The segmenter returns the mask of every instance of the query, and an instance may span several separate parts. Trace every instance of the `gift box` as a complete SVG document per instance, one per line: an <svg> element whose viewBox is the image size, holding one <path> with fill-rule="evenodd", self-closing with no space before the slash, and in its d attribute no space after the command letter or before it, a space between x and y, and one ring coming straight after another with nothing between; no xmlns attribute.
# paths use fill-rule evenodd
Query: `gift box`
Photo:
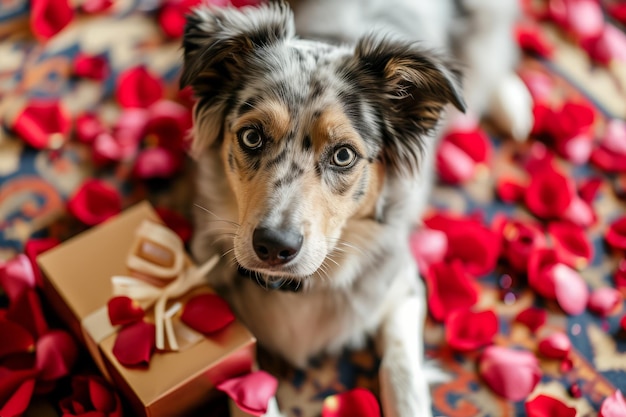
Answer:
<svg viewBox="0 0 626 417"><path fill-rule="evenodd" d="M148 203L140 203L117 216L67 241L61 245L39 256L37 260L44 274L44 293L52 306L73 332L85 345L104 376L120 390L138 415L153 416L184 415L205 404L216 393L215 386L221 382L252 371L255 360L255 339L243 325L236 320L214 333L199 336L179 322L181 313L169 307L173 304L184 305L187 300L200 294L212 293L211 289L203 285L175 296L165 304L170 321L160 328L161 338L167 340L167 347L152 354L148 365L139 367L122 365L114 353L114 346L121 327L111 325L107 311L107 303L115 296L112 278L133 275L129 268L129 254L144 250L143 242L138 242L137 231L148 223L161 224L159 217ZM144 258L149 259L151 255L162 256L167 245L161 247L159 242L154 242L144 252ZM147 304L145 322L156 321L157 302ZM178 339L176 349L172 351L171 335ZM194 267L183 251L186 268ZM145 262L143 258L134 257L134 262ZM205 317L208 322L213 317Z"/></svg>

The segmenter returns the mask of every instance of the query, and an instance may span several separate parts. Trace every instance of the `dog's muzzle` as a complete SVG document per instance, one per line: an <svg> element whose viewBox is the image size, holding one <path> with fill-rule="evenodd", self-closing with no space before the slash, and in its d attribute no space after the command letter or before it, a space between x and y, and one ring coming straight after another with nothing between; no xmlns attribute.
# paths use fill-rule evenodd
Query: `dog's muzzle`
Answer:
<svg viewBox="0 0 626 417"><path fill-rule="evenodd" d="M266 281L259 278L258 274L253 271L248 270L238 265L238 273L240 277L248 279L262 288L269 291L274 290L292 292L300 292L304 287L303 283L299 280L287 279L278 277L275 279L270 281Z"/></svg>
<svg viewBox="0 0 626 417"><path fill-rule="evenodd" d="M252 243L255 252L259 259L270 266L275 266L284 264L295 258L301 249L303 241L303 235L295 231L260 227L254 230Z"/></svg>

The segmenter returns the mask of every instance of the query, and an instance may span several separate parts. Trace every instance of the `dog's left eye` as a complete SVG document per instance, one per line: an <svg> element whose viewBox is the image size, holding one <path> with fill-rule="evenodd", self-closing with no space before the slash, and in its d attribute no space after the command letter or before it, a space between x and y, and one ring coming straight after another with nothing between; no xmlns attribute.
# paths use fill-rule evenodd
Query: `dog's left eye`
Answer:
<svg viewBox="0 0 626 417"><path fill-rule="evenodd" d="M344 146L335 150L333 154L332 161L333 165L342 168L346 168L352 165L356 158L356 153L349 147Z"/></svg>
<svg viewBox="0 0 626 417"><path fill-rule="evenodd" d="M263 144L263 137L261 133L257 129L253 128L244 128L239 131L238 135L240 142L245 148L252 149L259 149Z"/></svg>

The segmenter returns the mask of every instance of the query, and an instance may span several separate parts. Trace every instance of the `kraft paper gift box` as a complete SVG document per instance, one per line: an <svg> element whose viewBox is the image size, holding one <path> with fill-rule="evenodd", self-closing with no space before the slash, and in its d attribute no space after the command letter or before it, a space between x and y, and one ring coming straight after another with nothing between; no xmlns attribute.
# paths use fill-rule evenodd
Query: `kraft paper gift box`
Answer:
<svg viewBox="0 0 626 417"><path fill-rule="evenodd" d="M71 239L59 246L39 256L37 260L44 273L44 292L49 302L74 333L85 345L102 373L119 389L138 415L153 416L179 416L207 403L215 393L215 385L227 379L251 372L255 359L255 339L241 323L234 321L225 328L209 336L197 338L185 348L174 352L160 351L154 352L147 368L128 368L119 363L112 352L116 334L105 313L108 300L113 296L111 278L118 275L130 275L125 261L136 239L135 232L145 219L161 224L159 217L150 205L144 202L130 208L118 216ZM181 296L178 300L182 302L192 294L212 291L208 287L203 287Z"/></svg>

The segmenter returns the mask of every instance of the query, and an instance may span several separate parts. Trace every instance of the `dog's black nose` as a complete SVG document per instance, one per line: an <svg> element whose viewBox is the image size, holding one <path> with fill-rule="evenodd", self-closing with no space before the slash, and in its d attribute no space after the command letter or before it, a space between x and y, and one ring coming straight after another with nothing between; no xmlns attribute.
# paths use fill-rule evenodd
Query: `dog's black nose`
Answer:
<svg viewBox="0 0 626 417"><path fill-rule="evenodd" d="M302 234L293 231L264 228L256 228L253 233L253 247L259 259L271 265L278 265L286 263L295 257L301 248L303 240Z"/></svg>

